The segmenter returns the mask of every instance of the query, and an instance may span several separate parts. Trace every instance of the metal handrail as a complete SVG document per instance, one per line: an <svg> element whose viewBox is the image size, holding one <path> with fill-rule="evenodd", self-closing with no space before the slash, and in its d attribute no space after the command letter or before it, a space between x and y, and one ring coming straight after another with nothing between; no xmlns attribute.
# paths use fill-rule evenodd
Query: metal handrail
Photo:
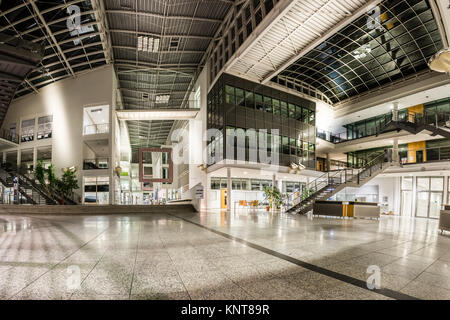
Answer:
<svg viewBox="0 0 450 320"><path fill-rule="evenodd" d="M110 158L108 157L99 157L101 158L89 159L84 159L83 162L83 170L93 170L100 169L98 170L105 169L109 169L110 165ZM106 161L107 165L107 167L103 168L103 167L101 168L97 165L102 161ZM95 168L92 168L87 165L89 163L95 166Z"/></svg>
<svg viewBox="0 0 450 320"><path fill-rule="evenodd" d="M98 124L88 125L84 126L83 130L83 134L85 135L98 134L108 133L109 131L109 123L104 123L102 124ZM88 130L91 129L93 130Z"/></svg>

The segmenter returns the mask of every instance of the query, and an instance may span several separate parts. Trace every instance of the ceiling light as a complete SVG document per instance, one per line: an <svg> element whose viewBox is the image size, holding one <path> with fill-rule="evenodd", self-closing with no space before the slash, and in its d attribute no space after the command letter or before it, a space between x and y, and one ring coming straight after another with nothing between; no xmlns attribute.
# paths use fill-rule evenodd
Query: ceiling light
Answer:
<svg viewBox="0 0 450 320"><path fill-rule="evenodd" d="M158 95L160 96L156 96L156 101L154 101L158 104L168 103L169 99L170 99L170 95Z"/></svg>
<svg viewBox="0 0 450 320"><path fill-rule="evenodd" d="M434 55L430 60L428 64L430 68L431 69L438 72L446 73L450 73L450 48L446 48L441 50Z"/></svg>
<svg viewBox="0 0 450 320"><path fill-rule="evenodd" d="M153 38L145 36L138 36L138 41L137 45L138 51L149 52L157 52L159 51L160 39L158 38Z"/></svg>
<svg viewBox="0 0 450 320"><path fill-rule="evenodd" d="M367 55L367 54L371 53L372 50L371 49L370 44L366 44L357 49L352 52L353 57L357 59L362 59L366 57Z"/></svg>

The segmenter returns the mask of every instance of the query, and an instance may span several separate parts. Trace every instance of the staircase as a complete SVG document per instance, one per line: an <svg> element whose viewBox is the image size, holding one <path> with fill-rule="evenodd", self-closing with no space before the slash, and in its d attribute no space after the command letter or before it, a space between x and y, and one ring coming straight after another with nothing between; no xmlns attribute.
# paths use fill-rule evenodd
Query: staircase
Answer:
<svg viewBox="0 0 450 320"><path fill-rule="evenodd" d="M45 191L33 181L24 175L17 171L13 170L9 167L3 165L0 169L0 181L5 187L12 188L14 187L14 178L17 177L18 185L18 190L19 196L17 202L21 204L46 205L52 205L57 204L54 200L47 195Z"/></svg>
<svg viewBox="0 0 450 320"><path fill-rule="evenodd" d="M360 187L367 183L392 165L391 156L393 150L387 149L385 153L379 155L363 167L359 169L344 169L326 173L305 186L303 194L293 200L293 205L286 211L287 213L304 214L312 210L314 202L317 200L326 200L345 188L348 187Z"/></svg>

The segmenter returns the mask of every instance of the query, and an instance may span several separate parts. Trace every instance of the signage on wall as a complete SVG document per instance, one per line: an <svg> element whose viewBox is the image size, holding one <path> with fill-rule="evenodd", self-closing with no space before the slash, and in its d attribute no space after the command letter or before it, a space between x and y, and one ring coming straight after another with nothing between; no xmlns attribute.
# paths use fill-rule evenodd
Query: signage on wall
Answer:
<svg viewBox="0 0 450 320"><path fill-rule="evenodd" d="M204 187L202 185L198 185L195 190L195 195L196 199L203 199L204 197Z"/></svg>

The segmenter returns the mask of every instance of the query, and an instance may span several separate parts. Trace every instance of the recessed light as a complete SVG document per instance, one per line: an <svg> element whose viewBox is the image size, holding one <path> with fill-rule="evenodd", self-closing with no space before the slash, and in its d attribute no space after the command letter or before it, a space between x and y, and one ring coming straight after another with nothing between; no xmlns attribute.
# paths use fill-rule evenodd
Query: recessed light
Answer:
<svg viewBox="0 0 450 320"><path fill-rule="evenodd" d="M138 52L139 51L148 52L152 52L154 53L159 51L160 42L160 38L155 38L144 36L138 36L137 43Z"/></svg>
<svg viewBox="0 0 450 320"><path fill-rule="evenodd" d="M169 99L170 99L170 95L158 95L160 96L156 96L155 102L158 104L168 103Z"/></svg>

